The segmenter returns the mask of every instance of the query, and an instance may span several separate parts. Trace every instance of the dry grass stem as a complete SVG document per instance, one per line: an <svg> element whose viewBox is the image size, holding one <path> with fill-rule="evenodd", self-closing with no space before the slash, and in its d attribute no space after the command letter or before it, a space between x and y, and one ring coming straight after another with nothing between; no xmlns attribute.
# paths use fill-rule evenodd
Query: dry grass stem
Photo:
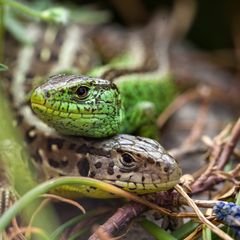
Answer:
<svg viewBox="0 0 240 240"><path fill-rule="evenodd" d="M211 222L206 218L205 218L203 214L194 202L186 193L180 185L176 185L175 188L186 200L188 202L189 206L191 206L195 212L198 216L202 223L207 225L207 227L215 233L221 238L225 240L233 240L233 238L232 238L220 229L217 227Z"/></svg>

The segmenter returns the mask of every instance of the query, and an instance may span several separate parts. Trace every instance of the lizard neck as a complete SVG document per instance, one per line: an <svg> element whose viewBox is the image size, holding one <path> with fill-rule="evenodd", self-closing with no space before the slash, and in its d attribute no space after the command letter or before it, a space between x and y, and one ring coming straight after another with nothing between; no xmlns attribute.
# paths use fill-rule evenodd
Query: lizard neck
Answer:
<svg viewBox="0 0 240 240"><path fill-rule="evenodd" d="M30 93L35 84L34 80L44 77L50 72L52 74L60 69L67 69L80 63L75 59L80 57L81 50L79 46L82 46L79 42L84 41L83 30L75 25L67 29L59 30L66 32L57 37L58 42L55 41L58 33L54 27L48 27L44 32L39 25L30 25L27 30L28 35L34 44L24 46L18 51L12 76L10 76L9 86L12 105L19 127L23 133L25 141L29 147L30 153L34 161L34 165L38 168L39 175L46 179L67 174L87 176L88 172L87 156L93 154L106 157L109 156L109 150L98 146L93 140L78 138L77 139L64 137L56 133L56 131L49 127L35 116L30 107L29 100L26 98ZM58 39L62 35L66 36L64 41ZM54 49L59 52L59 56L50 50ZM91 66L81 66L83 71ZM41 50L33 47L41 44ZM79 161L79 164L74 164L74 161ZM74 37L74 44L71 44Z"/></svg>

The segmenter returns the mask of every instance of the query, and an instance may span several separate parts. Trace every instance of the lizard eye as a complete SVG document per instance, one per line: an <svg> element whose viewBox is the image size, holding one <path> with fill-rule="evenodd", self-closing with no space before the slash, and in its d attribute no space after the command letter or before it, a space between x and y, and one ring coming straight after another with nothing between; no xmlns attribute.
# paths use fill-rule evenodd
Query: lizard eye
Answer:
<svg viewBox="0 0 240 240"><path fill-rule="evenodd" d="M87 97L89 93L89 88L85 86L80 86L76 91L76 93L80 99L83 99Z"/></svg>
<svg viewBox="0 0 240 240"><path fill-rule="evenodd" d="M123 153L121 157L120 161L124 167L129 167L127 168L131 167L134 167L136 163L134 159L131 155L127 153Z"/></svg>

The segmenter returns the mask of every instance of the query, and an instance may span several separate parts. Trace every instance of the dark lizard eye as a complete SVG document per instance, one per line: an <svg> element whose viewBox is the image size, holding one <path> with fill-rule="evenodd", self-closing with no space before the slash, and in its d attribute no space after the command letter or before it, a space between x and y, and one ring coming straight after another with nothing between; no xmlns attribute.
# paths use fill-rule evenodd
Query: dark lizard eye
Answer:
<svg viewBox="0 0 240 240"><path fill-rule="evenodd" d="M131 155L127 153L123 153L121 157L121 162L123 165L123 166L127 167L131 167L135 166L135 162L136 163L134 159Z"/></svg>
<svg viewBox="0 0 240 240"><path fill-rule="evenodd" d="M83 99L87 97L89 92L89 88L85 86L81 86L76 90L76 94L77 94L79 98Z"/></svg>

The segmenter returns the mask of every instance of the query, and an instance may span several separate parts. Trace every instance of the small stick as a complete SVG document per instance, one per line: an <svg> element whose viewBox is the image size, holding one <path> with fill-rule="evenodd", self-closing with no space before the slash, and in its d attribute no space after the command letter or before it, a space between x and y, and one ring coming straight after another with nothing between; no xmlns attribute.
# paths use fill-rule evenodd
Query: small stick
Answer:
<svg viewBox="0 0 240 240"><path fill-rule="evenodd" d="M165 110L158 118L156 124L159 129L163 127L163 126L167 121L176 111L189 102L190 102L200 98L198 89L193 89L195 90L191 90L175 98L175 99Z"/></svg>
<svg viewBox="0 0 240 240"><path fill-rule="evenodd" d="M110 235L113 235L113 233L120 230L128 225L133 219L137 217L149 208L139 203L133 202L130 203L125 205L117 210L103 225L99 226L103 231ZM175 206L179 207L181 205L188 205L188 203L184 197L183 197L175 191L170 191L172 192L160 192L154 195L147 196L153 200L151 201L161 206ZM193 200L196 205L200 207L207 208L213 207L216 203L218 201L200 200ZM95 233L88 239L91 240L95 240L99 239L97 235ZM186 217L192 217L194 215L190 216L190 214L185 213ZM180 214L182 215L178 214L179 217L183 217L184 213ZM175 214L174 217L178 217Z"/></svg>
<svg viewBox="0 0 240 240"><path fill-rule="evenodd" d="M95 233L100 240L111 240L113 239L109 236L110 235L105 232L104 231L102 228L97 228L95 231Z"/></svg>
<svg viewBox="0 0 240 240"><path fill-rule="evenodd" d="M226 143L224 147L221 155L218 161L218 165L219 169L222 169L224 167L233 151L240 137L240 117L236 123L233 128L229 139Z"/></svg>
<svg viewBox="0 0 240 240"><path fill-rule="evenodd" d="M147 209L147 207L141 204L132 202L134 203L127 204L117 210L112 217L111 217L102 225L97 228L100 229L104 232L110 235L112 235L113 232L123 228L124 227L128 225L130 221L141 214L142 213ZM96 233L95 233L88 239L91 240L95 240L99 239Z"/></svg>
<svg viewBox="0 0 240 240"><path fill-rule="evenodd" d="M199 112L195 123L193 126L189 135L183 143L182 146L186 146L193 145L201 136L203 131L206 124L208 109L209 111L209 106L207 98L203 98L202 101L202 103L199 109Z"/></svg>
<svg viewBox="0 0 240 240"><path fill-rule="evenodd" d="M214 157L213 161L211 161L208 168L203 175L195 181L191 187L192 189L192 194L197 193L203 191L207 189L216 183L222 180L223 179L216 176L212 175L212 172L218 170L222 170L226 164L230 156L233 152L234 148L236 145L240 137L240 119L238 119L238 120L232 129L229 139L226 142L221 149L218 144L213 150L216 155Z"/></svg>
<svg viewBox="0 0 240 240"><path fill-rule="evenodd" d="M207 219L205 218L203 214L197 206L193 201L186 193L180 185L176 185L175 188L181 195L185 198L189 205L190 206L192 207L198 216L202 223L206 224L208 228L218 235L219 237L225 240L233 240L233 238L232 238L219 228L216 226L211 222Z"/></svg>

